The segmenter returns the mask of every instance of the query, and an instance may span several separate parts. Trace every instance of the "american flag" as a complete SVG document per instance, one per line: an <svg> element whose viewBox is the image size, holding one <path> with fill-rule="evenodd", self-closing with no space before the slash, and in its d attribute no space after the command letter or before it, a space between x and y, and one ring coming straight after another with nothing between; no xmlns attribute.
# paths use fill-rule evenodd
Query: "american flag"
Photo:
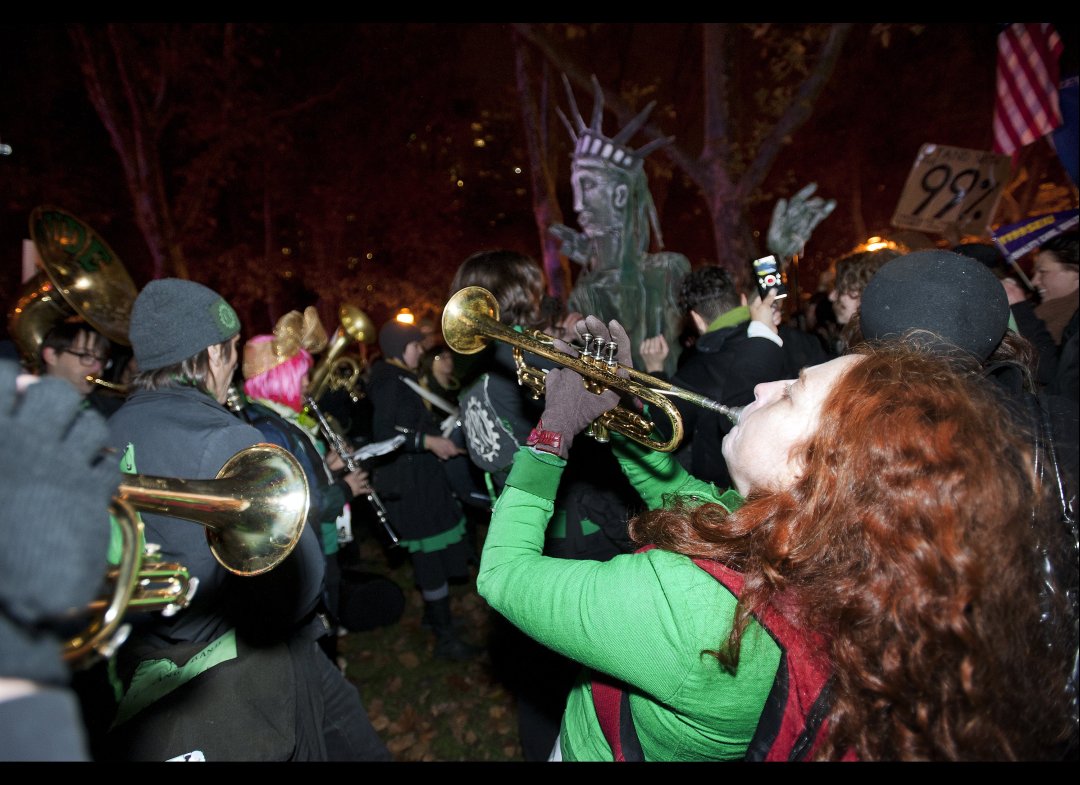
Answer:
<svg viewBox="0 0 1080 785"><path fill-rule="evenodd" d="M1050 23L1015 23L1007 26L998 36L998 49L996 103L993 122L994 140L994 152L1009 154L1049 133L1062 124L1058 98L1059 60L1063 47L1062 39Z"/></svg>

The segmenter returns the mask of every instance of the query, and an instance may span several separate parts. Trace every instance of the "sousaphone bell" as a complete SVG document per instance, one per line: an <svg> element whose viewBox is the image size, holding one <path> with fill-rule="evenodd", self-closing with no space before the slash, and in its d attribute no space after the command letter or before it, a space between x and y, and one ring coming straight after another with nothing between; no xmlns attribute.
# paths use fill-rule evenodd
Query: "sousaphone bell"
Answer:
<svg viewBox="0 0 1080 785"><path fill-rule="evenodd" d="M59 322L75 318L82 319L92 328L117 344L128 346L130 314L137 292L135 284L115 253L89 225L67 211L51 206L39 206L33 210L29 223L30 236L39 256L40 271L28 280L8 315L8 331L29 371L40 372L40 348L48 332Z"/></svg>

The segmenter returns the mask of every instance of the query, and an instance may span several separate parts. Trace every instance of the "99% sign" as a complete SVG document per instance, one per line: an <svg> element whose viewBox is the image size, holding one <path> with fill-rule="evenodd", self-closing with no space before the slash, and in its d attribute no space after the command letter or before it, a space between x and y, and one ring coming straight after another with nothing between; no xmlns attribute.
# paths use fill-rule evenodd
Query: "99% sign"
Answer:
<svg viewBox="0 0 1080 785"><path fill-rule="evenodd" d="M1008 156L982 151L925 143L921 148L909 175L892 220L895 227L947 234L951 228L960 234L988 235L992 218L1003 190L1010 177L1010 160Z"/></svg>

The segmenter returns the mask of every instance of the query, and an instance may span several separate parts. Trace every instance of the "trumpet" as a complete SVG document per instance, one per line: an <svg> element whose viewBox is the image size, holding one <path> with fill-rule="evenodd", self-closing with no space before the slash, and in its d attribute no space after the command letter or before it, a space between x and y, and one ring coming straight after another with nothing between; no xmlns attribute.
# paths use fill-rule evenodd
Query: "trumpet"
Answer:
<svg viewBox="0 0 1080 785"><path fill-rule="evenodd" d="M606 441L608 431L615 431L649 448L663 452L673 451L683 438L682 416L668 397L674 397L722 414L737 424L741 408L728 407L704 396L681 388L616 362L617 344L588 335L578 357L565 354L556 348L552 337L536 330L516 331L499 322L498 302L487 289L472 285L456 292L447 303L442 313L442 330L444 338L451 349L462 354L473 354L481 351L492 338L513 345L518 384L530 389L535 399L544 393L544 371L525 364L525 350L575 371L583 377L586 388L598 395L607 389L638 398L653 410L665 413L671 424L671 436L666 441L654 437L655 423L644 415L620 404L597 419L590 428L590 434L599 441Z"/></svg>
<svg viewBox="0 0 1080 785"><path fill-rule="evenodd" d="M158 610L167 618L190 604L198 585L198 578L191 576L184 565L164 562L157 558L157 546L145 543L143 526L134 507L127 502L114 499L109 511L121 537L121 561L106 573L106 579L113 587L109 596L92 601L85 610L95 614L85 628L66 641L61 650L62 660L87 667L98 657L110 658L127 638L132 625L122 623L126 612L131 610L148 611Z"/></svg>
<svg viewBox="0 0 1080 785"><path fill-rule="evenodd" d="M199 582L181 565L158 560L154 547L144 543L143 526L135 511L153 512L202 524L211 553L224 568L237 575L252 576L272 570L290 554L300 539L311 499L306 477L298 461L283 447L261 442L232 455L213 480L189 480L141 475L127 475L114 496L110 510L121 534L122 554L120 564L106 575L114 586L110 597L91 602L87 609L97 614L84 630L67 641L61 654L67 662L82 660L94 652L107 657L122 643L131 628L121 623L127 609L148 610L159 609L168 616L188 605Z"/></svg>

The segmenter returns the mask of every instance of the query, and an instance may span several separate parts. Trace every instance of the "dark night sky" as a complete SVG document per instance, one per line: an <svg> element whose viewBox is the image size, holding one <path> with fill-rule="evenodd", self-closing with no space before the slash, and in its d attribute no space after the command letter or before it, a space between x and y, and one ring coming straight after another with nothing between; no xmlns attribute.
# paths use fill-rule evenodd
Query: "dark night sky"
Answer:
<svg viewBox="0 0 1080 785"><path fill-rule="evenodd" d="M856 230L885 231L918 148L927 142L977 149L990 149L995 59L995 25L987 23L932 23L918 35L897 29L888 48L868 43L869 24L858 26L846 45L841 61L809 120L775 162L765 188L770 195L751 211L752 228L764 235L776 196L789 196L810 181L818 182L818 194L838 199L837 211L818 228L803 263L819 267L865 238ZM145 283L145 248L131 217L131 199L122 182L118 159L88 101L62 27L17 24L0 26L0 141L12 145L15 155L0 159L0 289L8 302L18 286L18 265L29 212L36 204L56 203L55 183L65 182L63 207L87 219L130 265L137 283ZM416 118L387 117L376 100L321 109L344 112L367 131L365 155L393 156L392 148L376 149L371 125L397 129L441 122L423 113L429 106L449 107L463 116L488 112L515 118L513 56L508 27L502 24L442 24L435 39L407 35L369 60L395 75L423 56L410 48L441 40L434 77L441 90L458 91L453 97L424 95L425 83L417 77L408 88L417 91ZM695 155L700 149L700 67L679 59L678 53L700 47L700 37L681 24L612 24L593 49L579 51L583 65L608 85L660 80L655 98L676 108L669 131ZM306 63L307 71L283 73L282 89L322 89L360 56L353 50L355 27L319 25L290 26L274 33L287 36L289 63ZM711 232L700 197L677 176L669 183L655 183L653 192L663 191L661 223L667 248L687 255L695 265L711 261ZM509 213L487 237L476 233L462 241L476 244L513 237L520 250L539 255L530 197L521 191L502 200L500 210ZM430 273L438 291L463 255L464 248L446 255ZM417 176L411 187L442 189L447 172L433 164L430 187ZM559 185L565 221L571 223L568 170ZM504 149L523 156L524 141L509 139ZM300 137L291 153L299 163L307 155ZM1072 27L1062 27L1067 43L1074 41ZM565 131L556 123L553 132L564 142ZM584 113L592 101L579 94ZM365 71L368 82L378 79L377 72ZM1049 177L1062 179L1051 163ZM369 197L378 201L379 188L372 188ZM561 88L553 99L563 106ZM1075 46L1066 55L1075 64ZM609 114L604 127L614 128Z"/></svg>

